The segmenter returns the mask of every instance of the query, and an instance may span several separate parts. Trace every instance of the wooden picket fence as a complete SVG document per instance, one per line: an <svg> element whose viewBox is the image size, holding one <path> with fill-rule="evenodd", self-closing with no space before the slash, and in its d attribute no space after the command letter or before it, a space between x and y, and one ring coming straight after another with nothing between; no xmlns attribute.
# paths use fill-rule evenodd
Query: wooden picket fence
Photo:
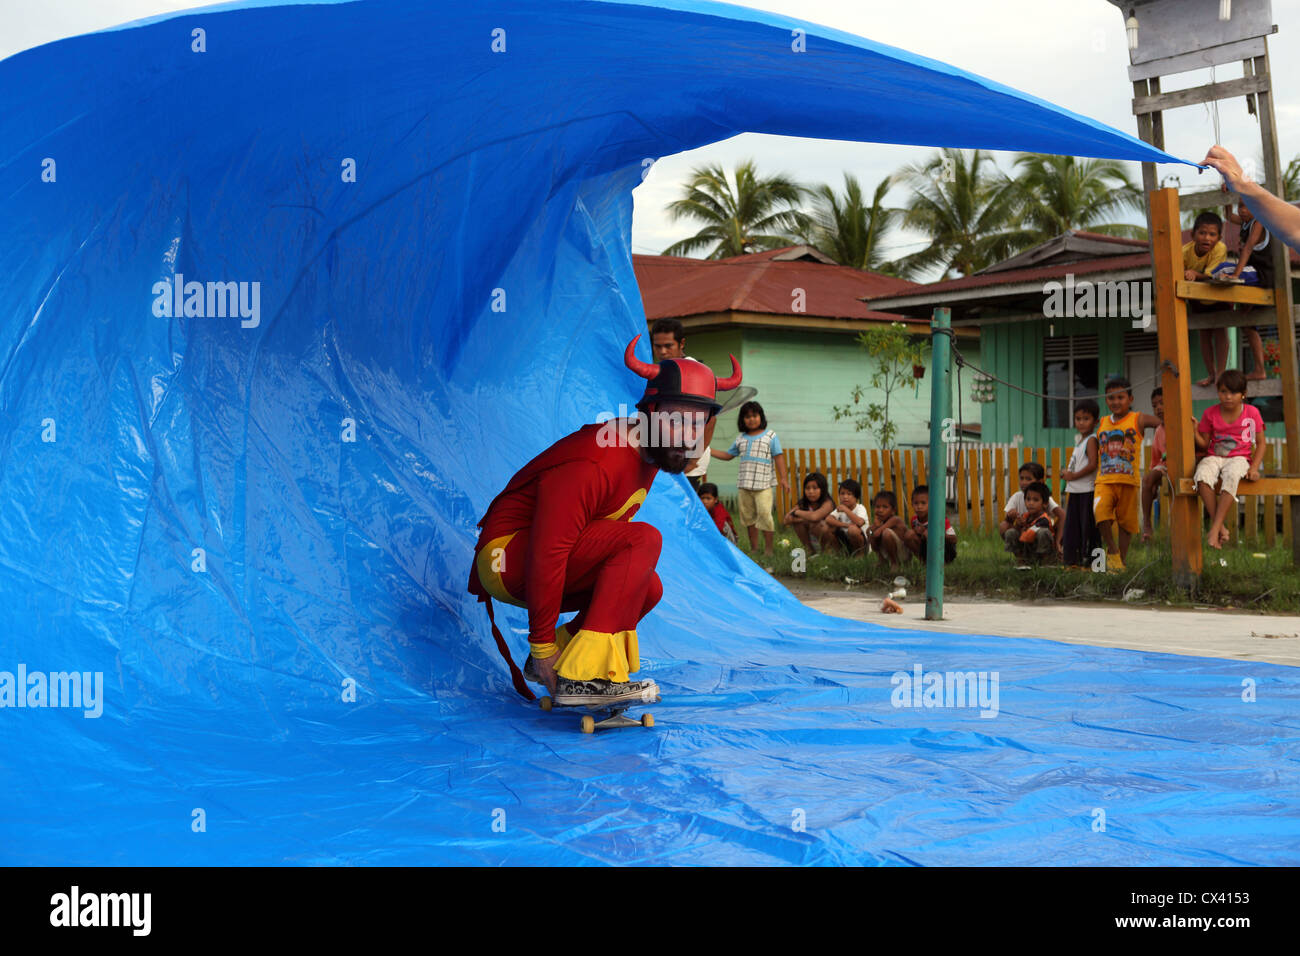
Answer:
<svg viewBox="0 0 1300 956"><path fill-rule="evenodd" d="M965 443L947 446L948 482L946 493L954 526L960 531L995 534L1009 497L1019 489L1018 472L1023 463L1034 460L1046 469L1048 485L1063 508L1068 498L1058 477L1068 462L1070 449ZM839 481L849 477L857 481L863 489L863 501L870 511L870 499L881 490L892 490L899 503L900 514L910 518L910 493L918 484L928 484L927 451L921 448L884 450L872 449L796 448L783 451L794 497L788 497L780 487L776 488L778 517L796 505L805 476L817 471L824 475L834 501ZM1241 496L1245 506L1238 505L1238 521L1229 521L1234 543L1240 535L1247 542L1274 547L1280 531L1287 548L1292 540L1290 511L1283 496ZM1268 439L1262 471L1272 473L1284 459L1282 439ZM1158 528L1167 524L1169 512L1169 486L1163 482L1152 522ZM1144 446L1143 457L1149 460L1148 446Z"/></svg>

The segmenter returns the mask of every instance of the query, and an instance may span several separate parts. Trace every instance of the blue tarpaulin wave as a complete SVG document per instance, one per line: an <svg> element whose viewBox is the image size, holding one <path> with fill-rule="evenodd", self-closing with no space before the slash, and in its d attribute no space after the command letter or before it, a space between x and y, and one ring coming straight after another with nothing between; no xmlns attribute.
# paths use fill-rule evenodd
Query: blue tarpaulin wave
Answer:
<svg viewBox="0 0 1300 956"><path fill-rule="evenodd" d="M518 700L465 581L478 518L512 471L555 439L640 392L619 353L644 320L630 261L631 194L646 161L749 131L851 140L978 147L1174 161L1128 136L948 66L821 27L719 4L509 0L447 5L376 0L346 4L220 8L89 35L18 54L0 65L0 673L102 673L102 693L90 678L82 708L0 708L0 863L1271 863L1300 860L1295 743L1300 682L1289 668L1015 640L889 631L808 611L717 536L682 479L660 476L640 517L664 530L664 600L642 627L645 668L666 690L655 730L586 735ZM892 673L914 669L999 673L997 713L892 706ZM238 284L173 308L176 281ZM504 608L506 634L523 649L523 615Z"/></svg>

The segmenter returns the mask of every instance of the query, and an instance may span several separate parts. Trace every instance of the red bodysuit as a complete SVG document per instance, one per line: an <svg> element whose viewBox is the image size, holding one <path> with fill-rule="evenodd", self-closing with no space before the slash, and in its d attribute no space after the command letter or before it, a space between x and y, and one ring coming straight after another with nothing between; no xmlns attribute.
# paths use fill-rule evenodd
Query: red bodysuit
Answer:
<svg viewBox="0 0 1300 956"><path fill-rule="evenodd" d="M556 674L576 680L606 679L627 682L629 670L639 669L635 627L663 595L655 569L662 540L654 526L630 522L648 493L658 469L625 444L602 448L596 439L603 426L592 423L567 436L524 466L491 503L483 519L467 590L483 601L493 598L528 608L530 646L535 657L548 657L558 652ZM556 627L560 613L578 611L578 615L561 629ZM511 669L521 693L530 696L511 661ZM494 634L508 662L509 653L494 626Z"/></svg>

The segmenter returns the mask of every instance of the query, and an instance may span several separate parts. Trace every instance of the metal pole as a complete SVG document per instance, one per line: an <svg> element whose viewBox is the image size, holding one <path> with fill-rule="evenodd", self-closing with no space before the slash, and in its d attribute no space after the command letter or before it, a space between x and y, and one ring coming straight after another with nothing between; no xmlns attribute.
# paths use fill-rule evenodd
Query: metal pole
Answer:
<svg viewBox="0 0 1300 956"><path fill-rule="evenodd" d="M951 419L950 359L951 355L951 313L949 308L936 308L933 313L931 348L931 391L929 485L929 508L927 534L928 545L927 558L925 620L941 620L943 616L944 551L947 509L947 457L944 436L953 423Z"/></svg>

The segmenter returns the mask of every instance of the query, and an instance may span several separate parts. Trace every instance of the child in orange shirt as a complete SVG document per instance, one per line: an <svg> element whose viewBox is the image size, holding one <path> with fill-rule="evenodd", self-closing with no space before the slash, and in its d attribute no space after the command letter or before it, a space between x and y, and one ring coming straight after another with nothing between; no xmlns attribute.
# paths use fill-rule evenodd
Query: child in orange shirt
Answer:
<svg viewBox="0 0 1300 956"><path fill-rule="evenodd" d="M1144 430L1161 426L1160 418L1131 410L1132 388L1128 378L1114 376L1105 384L1105 400L1110 414L1102 417L1097 430L1100 457L1095 481L1094 516L1107 553L1107 571L1122 572L1132 536L1140 531L1138 504L1140 480L1139 467Z"/></svg>

